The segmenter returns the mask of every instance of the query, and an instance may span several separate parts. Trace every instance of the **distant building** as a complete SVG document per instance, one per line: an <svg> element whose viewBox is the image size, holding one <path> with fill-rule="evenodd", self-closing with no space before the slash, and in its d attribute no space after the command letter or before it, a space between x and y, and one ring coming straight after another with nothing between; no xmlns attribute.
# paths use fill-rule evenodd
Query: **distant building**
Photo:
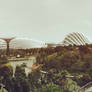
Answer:
<svg viewBox="0 0 92 92"><path fill-rule="evenodd" d="M47 43L47 47L52 47L63 46L61 44L53 43Z"/></svg>
<svg viewBox="0 0 92 92"><path fill-rule="evenodd" d="M8 53L9 49L9 48L14 49L24 49L39 48L53 47L62 46L66 46L73 45L71 46L76 45L78 46L81 45L91 44L89 40L82 34L77 32L76 33L74 32L69 34L68 34L62 42L56 43L47 43L40 41L27 38L15 38L11 40L11 39L8 38L8 39L7 39L3 38L5 39L1 40L2 38L0 40L0 49L4 49L8 48L7 51ZM9 43L9 45L5 44L8 43L8 40L9 39L10 40Z"/></svg>
<svg viewBox="0 0 92 92"><path fill-rule="evenodd" d="M76 33L74 32L69 34L68 34L63 41L58 44L61 44L63 46L74 45L78 45L76 46L81 45L91 44L89 40L82 34L77 32Z"/></svg>
<svg viewBox="0 0 92 92"><path fill-rule="evenodd" d="M44 43L44 42L36 40L34 40L26 38L16 38L12 40L11 41L9 45L9 48L12 49L24 49L37 48L44 48L48 46ZM6 49L6 43L4 41L0 40L0 49Z"/></svg>
<svg viewBox="0 0 92 92"><path fill-rule="evenodd" d="M73 45L71 46L75 45L79 46L82 45L91 44L91 43L83 34L76 32L77 33L74 32L69 34L68 34L62 42L56 43L47 43L47 47L53 47L62 46L66 46Z"/></svg>

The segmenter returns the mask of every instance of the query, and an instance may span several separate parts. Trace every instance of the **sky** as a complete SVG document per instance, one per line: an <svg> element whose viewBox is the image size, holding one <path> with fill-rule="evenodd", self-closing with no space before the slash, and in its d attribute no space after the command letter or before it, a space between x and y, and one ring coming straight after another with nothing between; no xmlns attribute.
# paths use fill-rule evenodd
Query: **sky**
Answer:
<svg viewBox="0 0 92 92"><path fill-rule="evenodd" d="M61 42L68 33L75 32L83 33L91 42L92 40L92 0L0 0L0 37L28 37L28 38L40 40L46 42Z"/></svg>

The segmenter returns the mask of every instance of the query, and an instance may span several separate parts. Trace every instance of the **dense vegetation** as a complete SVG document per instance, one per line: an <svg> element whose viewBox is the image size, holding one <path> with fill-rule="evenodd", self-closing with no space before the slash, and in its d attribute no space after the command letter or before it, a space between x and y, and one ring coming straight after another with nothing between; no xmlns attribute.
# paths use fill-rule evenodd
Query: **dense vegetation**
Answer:
<svg viewBox="0 0 92 92"><path fill-rule="evenodd" d="M17 65L16 70L14 75L13 77L13 72L12 68L9 63L6 57L0 57L0 84L1 84L5 85L5 89L4 87L5 92L42 92L75 92L82 86L91 81L92 81L92 45L88 45L84 46L70 46L64 47L48 48L38 49L39 53L39 54L35 55L37 56L36 59L37 60L35 64L33 66L37 67L36 68L32 68L32 72L27 76L26 77L25 70L25 66L24 65L18 66Z"/></svg>

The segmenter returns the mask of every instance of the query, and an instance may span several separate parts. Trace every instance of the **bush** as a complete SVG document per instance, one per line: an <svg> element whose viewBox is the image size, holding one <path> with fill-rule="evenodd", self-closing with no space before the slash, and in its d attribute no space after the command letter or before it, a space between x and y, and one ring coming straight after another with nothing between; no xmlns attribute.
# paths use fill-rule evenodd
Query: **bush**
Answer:
<svg viewBox="0 0 92 92"><path fill-rule="evenodd" d="M50 84L48 84L45 88L44 86L41 88L35 91L38 92L63 92L60 87L52 83Z"/></svg>

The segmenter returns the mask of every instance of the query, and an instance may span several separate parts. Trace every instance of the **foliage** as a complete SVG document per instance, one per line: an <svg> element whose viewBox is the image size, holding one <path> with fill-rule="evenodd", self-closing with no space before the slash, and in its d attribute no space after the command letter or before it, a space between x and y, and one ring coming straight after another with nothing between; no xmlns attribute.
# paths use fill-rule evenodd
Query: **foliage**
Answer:
<svg viewBox="0 0 92 92"><path fill-rule="evenodd" d="M48 54L44 52L44 56L43 53L40 53L38 57L37 58L37 62L35 63L42 64L42 70L48 72L47 78L49 82L57 83L58 85L63 84L58 82L60 81L57 82L57 78L58 80L62 77L60 77L61 76L60 72L62 70L66 70L72 75L70 76L74 76L75 77L71 79L72 81L77 82L78 85L81 86L82 86L91 81L92 81L92 45L87 45L83 46L74 46L58 47L54 48L53 51L55 53L49 54ZM58 77L56 76L60 75L59 77Z"/></svg>
<svg viewBox="0 0 92 92"><path fill-rule="evenodd" d="M43 87L35 91L38 92L63 92L60 87L52 83L47 85L45 86L47 87L41 86Z"/></svg>
<svg viewBox="0 0 92 92"><path fill-rule="evenodd" d="M1 58L0 56L0 64L4 64L8 63L8 60L6 56L2 56Z"/></svg>
<svg viewBox="0 0 92 92"><path fill-rule="evenodd" d="M14 86L14 92L30 92L30 86L28 77L26 77L25 70L23 67L19 66L17 66L16 69L15 73L14 82L15 83Z"/></svg>
<svg viewBox="0 0 92 92"><path fill-rule="evenodd" d="M13 72L12 67L11 67L7 58L8 57L0 57L0 83L4 84L5 85L5 89L9 92L75 92L82 86L91 81L92 81L92 45L86 45L84 46L69 46L52 48L42 48L38 49L22 50L17 51L17 53L23 55L21 56L25 56L28 52L29 53L28 55L33 54L31 55L36 54L36 65L40 66L41 67L34 70L36 71L33 71L27 76L26 77L25 70L26 65L24 64L20 66L17 66L16 69L14 76L13 77Z"/></svg>
<svg viewBox="0 0 92 92"><path fill-rule="evenodd" d="M0 92L9 92L5 89L1 90L0 88Z"/></svg>

